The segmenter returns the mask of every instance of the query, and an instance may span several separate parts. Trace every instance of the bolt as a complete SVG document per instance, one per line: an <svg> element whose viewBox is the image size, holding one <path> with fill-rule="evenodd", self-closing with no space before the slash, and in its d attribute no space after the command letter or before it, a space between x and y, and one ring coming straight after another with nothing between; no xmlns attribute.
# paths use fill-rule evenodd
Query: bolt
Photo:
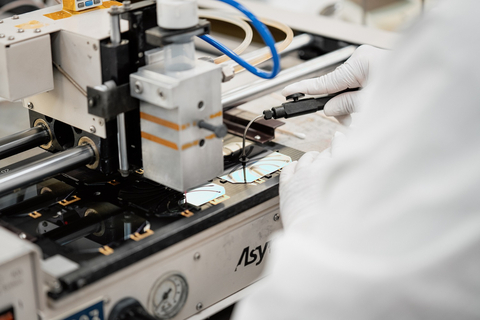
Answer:
<svg viewBox="0 0 480 320"><path fill-rule="evenodd" d="M197 311L201 310L203 307L203 305L200 301L196 306Z"/></svg>
<svg viewBox="0 0 480 320"><path fill-rule="evenodd" d="M144 54L143 52L139 52L138 55L139 58L141 58L145 55Z"/></svg>
<svg viewBox="0 0 480 320"><path fill-rule="evenodd" d="M107 296L105 296L103 300L104 304L104 305L108 305L111 301L109 297Z"/></svg>
<svg viewBox="0 0 480 320"><path fill-rule="evenodd" d="M254 137L256 140L260 140L262 138L258 135L257 135Z"/></svg>
<svg viewBox="0 0 480 320"><path fill-rule="evenodd" d="M5 36L5 34L0 34L0 38L4 38Z"/></svg>
<svg viewBox="0 0 480 320"><path fill-rule="evenodd" d="M91 133L95 133L96 131L96 130L95 126L91 125L93 126L89 126L91 127L89 128Z"/></svg>
<svg viewBox="0 0 480 320"><path fill-rule="evenodd" d="M93 48L96 52L98 50L98 46L95 44L93 44Z"/></svg>
<svg viewBox="0 0 480 320"><path fill-rule="evenodd" d="M0 20L0 24L4 23L3 22L3 20Z"/></svg>
<svg viewBox="0 0 480 320"><path fill-rule="evenodd" d="M22 232L23 233L21 233L18 235L20 239L26 239L27 237L27 235L26 234Z"/></svg>
<svg viewBox="0 0 480 320"><path fill-rule="evenodd" d="M194 255L194 259L195 261L199 260L201 256L199 252L196 252Z"/></svg>
<svg viewBox="0 0 480 320"><path fill-rule="evenodd" d="M126 0L126 1L123 2L123 5L124 9L130 9L131 7L131 1Z"/></svg>
<svg viewBox="0 0 480 320"><path fill-rule="evenodd" d="M48 225L49 224L45 221L43 221L42 224L42 226L47 227Z"/></svg>
<svg viewBox="0 0 480 320"><path fill-rule="evenodd" d="M159 96L161 96L159 97L163 99L164 97L164 93L160 90L162 89L158 89L158 91L157 91Z"/></svg>
<svg viewBox="0 0 480 320"><path fill-rule="evenodd" d="M143 87L141 82L137 81L136 80L135 85L134 91L138 94L142 93L143 91Z"/></svg>
<svg viewBox="0 0 480 320"><path fill-rule="evenodd" d="M40 33L41 31L42 30L38 28L33 31L36 33Z"/></svg>
<svg viewBox="0 0 480 320"><path fill-rule="evenodd" d="M62 291L62 287L60 282L57 280L55 280L51 285L51 289L53 293L60 293Z"/></svg>
<svg viewBox="0 0 480 320"><path fill-rule="evenodd" d="M16 38L14 36L10 36L9 35L8 40L13 40Z"/></svg>
<svg viewBox="0 0 480 320"><path fill-rule="evenodd" d="M93 194L96 196L98 196L102 194L100 193L102 192L98 191Z"/></svg>
<svg viewBox="0 0 480 320"><path fill-rule="evenodd" d="M111 13L118 13L119 11L119 7L115 5L113 6L111 6L110 14Z"/></svg>
<svg viewBox="0 0 480 320"><path fill-rule="evenodd" d="M19 16L18 15L14 15L13 14L12 19L17 20L15 19L19 19Z"/></svg>
<svg viewBox="0 0 480 320"><path fill-rule="evenodd" d="M23 33L24 31L24 29L20 28L16 31L19 33Z"/></svg>
<svg viewBox="0 0 480 320"><path fill-rule="evenodd" d="M32 102L28 102L27 107L29 109L33 109L34 107L33 103Z"/></svg>
<svg viewBox="0 0 480 320"><path fill-rule="evenodd" d="M280 218L279 214L275 214L273 218L274 221L278 221Z"/></svg>
<svg viewBox="0 0 480 320"><path fill-rule="evenodd" d="M89 108L93 108L95 105L95 99L91 98L89 99L88 100L88 104Z"/></svg>

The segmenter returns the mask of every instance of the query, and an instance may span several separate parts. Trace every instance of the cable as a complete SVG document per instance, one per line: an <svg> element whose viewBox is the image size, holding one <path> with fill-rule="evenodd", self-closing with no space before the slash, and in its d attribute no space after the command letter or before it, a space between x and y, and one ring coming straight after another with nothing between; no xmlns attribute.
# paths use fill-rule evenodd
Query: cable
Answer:
<svg viewBox="0 0 480 320"><path fill-rule="evenodd" d="M280 72L280 58L275 47L275 42L268 28L261 22L247 9L239 3L233 0L218 0L232 6L240 11L251 20L252 24L255 28L271 51L273 62L273 68L271 72L267 72L259 69L251 65L231 50L210 36L206 35L200 36L200 38L213 46L228 56L233 60L250 72L262 78L271 79L275 77Z"/></svg>
<svg viewBox="0 0 480 320"><path fill-rule="evenodd" d="M253 32L249 24L235 16L231 16L223 14L218 13L217 11L199 10L199 17L203 18L212 19L229 23L237 26L245 32L245 36L243 41L238 47L233 50L236 53L240 55L250 44L253 38ZM217 64L221 64L231 59L227 56L222 54L222 56L215 58L214 61Z"/></svg>
<svg viewBox="0 0 480 320"><path fill-rule="evenodd" d="M87 97L87 93L72 77L59 65L55 62L53 60L53 64L63 76L65 76L67 80L69 80L74 86L76 88L86 97Z"/></svg>

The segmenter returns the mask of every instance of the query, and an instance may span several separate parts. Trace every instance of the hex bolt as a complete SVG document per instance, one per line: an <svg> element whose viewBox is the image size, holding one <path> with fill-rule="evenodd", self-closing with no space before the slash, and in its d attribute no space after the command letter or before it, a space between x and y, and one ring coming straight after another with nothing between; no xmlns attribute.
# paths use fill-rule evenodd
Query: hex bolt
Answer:
<svg viewBox="0 0 480 320"><path fill-rule="evenodd" d="M16 38L14 36L10 36L9 35L8 40L13 40Z"/></svg>
<svg viewBox="0 0 480 320"><path fill-rule="evenodd" d="M93 126L89 126L91 127L89 128L91 133L95 133L96 131L96 130L95 126L91 125Z"/></svg>
<svg viewBox="0 0 480 320"><path fill-rule="evenodd" d="M278 221L280 218L279 214L275 214L273 218L274 221Z"/></svg>
<svg viewBox="0 0 480 320"><path fill-rule="evenodd" d="M24 29L20 28L16 31L19 33L23 33L24 31Z"/></svg>
<svg viewBox="0 0 480 320"><path fill-rule="evenodd" d="M12 19L17 20L15 19L19 19L19 16L18 15L14 15L13 14Z"/></svg>
<svg viewBox="0 0 480 320"><path fill-rule="evenodd" d="M27 104L27 108L31 110L32 108L33 110L34 106L32 102L28 102Z"/></svg>
<svg viewBox="0 0 480 320"><path fill-rule="evenodd" d="M199 252L196 252L194 255L194 260L197 261L201 258L201 256Z"/></svg>
<svg viewBox="0 0 480 320"><path fill-rule="evenodd" d="M138 94L142 93L143 91L143 86L141 82L140 81L136 81L134 85L135 87L134 86L134 91Z"/></svg>
<svg viewBox="0 0 480 320"><path fill-rule="evenodd" d="M203 307L203 305L200 301L196 306L197 311L201 310Z"/></svg>
<svg viewBox="0 0 480 320"><path fill-rule="evenodd" d="M36 33L40 33L41 31L42 30L38 28L33 31Z"/></svg>

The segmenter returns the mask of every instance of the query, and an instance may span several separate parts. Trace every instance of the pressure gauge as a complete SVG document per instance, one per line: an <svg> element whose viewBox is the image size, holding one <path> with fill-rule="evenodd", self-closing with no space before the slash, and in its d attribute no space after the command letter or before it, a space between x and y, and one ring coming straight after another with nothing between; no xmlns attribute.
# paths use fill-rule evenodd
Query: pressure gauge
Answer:
<svg viewBox="0 0 480 320"><path fill-rule="evenodd" d="M165 320L170 319L177 315L183 307L187 299L188 293L188 287L187 282L183 276L177 273L172 273L162 277L156 281L150 294L149 303L149 308L152 314L158 319Z"/></svg>

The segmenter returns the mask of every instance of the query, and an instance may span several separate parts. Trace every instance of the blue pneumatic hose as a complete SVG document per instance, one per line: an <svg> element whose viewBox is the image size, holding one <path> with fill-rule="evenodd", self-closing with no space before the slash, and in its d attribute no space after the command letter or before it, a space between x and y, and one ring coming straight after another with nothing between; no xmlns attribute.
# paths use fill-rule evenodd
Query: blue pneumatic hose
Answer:
<svg viewBox="0 0 480 320"><path fill-rule="evenodd" d="M267 79L272 79L280 72L280 58L275 47L275 42L268 28L260 21L246 8L241 4L233 0L218 0L230 5L242 12L246 17L250 19L253 25L271 51L273 63L273 68L271 72L267 72L257 68L243 59L233 51L219 42L209 35L204 35L199 37L216 48L236 62L241 66L256 76Z"/></svg>

